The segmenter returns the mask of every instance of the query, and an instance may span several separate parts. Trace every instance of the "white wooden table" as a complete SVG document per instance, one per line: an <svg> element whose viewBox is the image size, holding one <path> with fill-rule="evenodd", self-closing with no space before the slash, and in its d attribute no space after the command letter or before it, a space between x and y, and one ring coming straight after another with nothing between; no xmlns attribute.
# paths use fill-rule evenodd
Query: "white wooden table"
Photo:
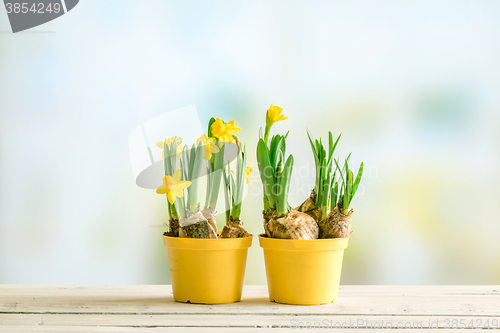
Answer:
<svg viewBox="0 0 500 333"><path fill-rule="evenodd" d="M266 286L245 286L242 302L224 305L204 305L177 303L173 301L170 286L64 286L0 285L0 332L214 332L260 332L264 331L297 332L297 328L306 328L308 324L320 328L339 327L343 325L345 330L375 328L422 326L424 330L431 328L464 327L500 327L500 286L341 286L337 302L319 306L292 306L268 302Z"/></svg>

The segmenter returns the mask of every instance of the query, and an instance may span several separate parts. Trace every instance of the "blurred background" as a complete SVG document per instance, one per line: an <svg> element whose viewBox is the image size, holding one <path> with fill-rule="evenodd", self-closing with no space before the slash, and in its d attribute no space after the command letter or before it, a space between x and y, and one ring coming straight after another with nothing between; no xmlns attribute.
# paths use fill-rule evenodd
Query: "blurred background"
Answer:
<svg viewBox="0 0 500 333"><path fill-rule="evenodd" d="M211 116L237 121L254 167L241 219L252 234L262 233L260 183L254 157L259 127L265 125L265 113L270 104L279 105L290 118L275 125L273 133L290 132L288 148L296 160L290 203L298 206L308 195L314 184L313 160L305 130L307 124L316 137L342 133L338 154L345 156L352 151L353 170L365 162L365 173L354 203L353 232L344 260L342 284L500 284L500 100L500 2L496 1L179 1L85 0L63 17L24 32L12 34L5 9L0 9L0 283L61 284L169 284L168 253L162 242L167 209L164 197L136 185L127 140L133 130L154 117L194 103L204 130ZM266 284L262 251L255 238L247 263L245 284Z"/></svg>

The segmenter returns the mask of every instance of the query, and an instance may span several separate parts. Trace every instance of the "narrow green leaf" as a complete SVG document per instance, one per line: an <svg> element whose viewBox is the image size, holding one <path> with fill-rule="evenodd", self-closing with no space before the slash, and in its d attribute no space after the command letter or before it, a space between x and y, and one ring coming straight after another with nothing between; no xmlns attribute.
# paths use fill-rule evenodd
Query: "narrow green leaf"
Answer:
<svg viewBox="0 0 500 333"><path fill-rule="evenodd" d="M310 132L308 127L307 126L306 130L310 143L312 150L316 160L317 160L317 152L316 147L314 143L314 140L311 133Z"/></svg>
<svg viewBox="0 0 500 333"><path fill-rule="evenodd" d="M194 169L195 167L197 148L196 144L193 144L190 150L189 155L189 171L188 169L189 179L191 180L193 179L195 170Z"/></svg>
<svg viewBox="0 0 500 333"><path fill-rule="evenodd" d="M177 158L177 137L174 137L174 139L171 144L169 150L170 154L169 159L171 163L171 168L172 172L175 172L177 168L176 164Z"/></svg>
<svg viewBox="0 0 500 333"><path fill-rule="evenodd" d="M271 166L275 169L278 162L277 158L278 156L278 151L280 151L281 147L281 137L280 135L276 135L272 137L270 144L269 153Z"/></svg>
<svg viewBox="0 0 500 333"><path fill-rule="evenodd" d="M278 199L277 214L282 215L288 213L288 198L290 185L291 175L293 168L294 160L291 154L286 161L283 168L280 179L280 192L278 193L279 201Z"/></svg>
<svg viewBox="0 0 500 333"><path fill-rule="evenodd" d="M276 204L276 200L272 192L272 188L274 184L274 169L271 165L269 157L269 151L267 145L263 139L259 139L257 147L257 159L260 177L263 184L264 195L266 196L269 203L271 207Z"/></svg>
<svg viewBox="0 0 500 333"><path fill-rule="evenodd" d="M208 127L207 136L210 137L214 137L213 133L212 132L212 127L213 123L217 120L213 117L212 117L209 122Z"/></svg>
<svg viewBox="0 0 500 333"><path fill-rule="evenodd" d="M343 198L343 193L345 193L346 185L345 178L344 180L344 175L336 159L334 159L334 161L336 165L338 172L339 170L340 175L339 179L342 181L342 185L340 186L341 192L342 194L340 194L339 199L339 204L341 203Z"/></svg>
<svg viewBox="0 0 500 333"><path fill-rule="evenodd" d="M211 169L211 165L209 162L208 165L206 169L207 171L207 175L206 173L207 180L205 202L205 207L209 207L210 194L211 192L210 193L211 186L210 188L212 175Z"/></svg>
<svg viewBox="0 0 500 333"><path fill-rule="evenodd" d="M337 205L338 201L338 193L339 189L338 186L338 182L334 182L334 186L332 187L331 200L330 210L333 210L336 205Z"/></svg>
<svg viewBox="0 0 500 333"><path fill-rule="evenodd" d="M349 205L350 201L349 198L350 200L352 189L352 182L353 184L352 175L352 171L349 169L347 160L345 161L346 179L346 186L345 199L344 204ZM344 206L343 208L345 209L349 208Z"/></svg>
<svg viewBox="0 0 500 333"><path fill-rule="evenodd" d="M219 152L218 152L212 156L213 161L212 170L213 175L211 181L211 192L209 202L209 207L215 210L216 205L217 203L220 186L221 181L222 177L222 173L224 168L224 159L225 145L223 144L220 148Z"/></svg>
<svg viewBox="0 0 500 333"><path fill-rule="evenodd" d="M171 167L171 164L169 160L170 156L169 151L169 147L165 139L164 144L164 165L165 175L171 175L173 174L170 167Z"/></svg>
<svg viewBox="0 0 500 333"><path fill-rule="evenodd" d="M329 142L329 156L331 156L331 152L333 147L333 136L331 132L331 131L328 132Z"/></svg>
<svg viewBox="0 0 500 333"><path fill-rule="evenodd" d="M352 198L355 194L358 188L363 172L364 167L363 162L362 162L358 171L356 179L355 179L352 191L351 198L352 200Z"/></svg>
<svg viewBox="0 0 500 333"><path fill-rule="evenodd" d="M241 204L243 197L244 186L246 178L246 153L245 155L246 149L246 145L243 145L242 152L240 160L240 173L238 181L239 181L238 190L237 203Z"/></svg>
<svg viewBox="0 0 500 333"><path fill-rule="evenodd" d="M233 208L235 207L237 203L235 199L236 193L236 185L232 174L229 170L230 191L230 193L231 203Z"/></svg>
<svg viewBox="0 0 500 333"><path fill-rule="evenodd" d="M226 222L230 220L229 219L231 208L229 197L231 190L230 192L230 187L228 179L228 174L227 176L226 170L223 170L223 177L224 185L223 183L224 189L224 195L226 211L225 212L226 218ZM228 171L229 169L229 162L228 164Z"/></svg>
<svg viewBox="0 0 500 333"><path fill-rule="evenodd" d="M329 155L329 159L331 159L338 143L342 134L343 133L341 133L336 140L334 145L332 146L330 146ZM331 136L331 133L330 134Z"/></svg>

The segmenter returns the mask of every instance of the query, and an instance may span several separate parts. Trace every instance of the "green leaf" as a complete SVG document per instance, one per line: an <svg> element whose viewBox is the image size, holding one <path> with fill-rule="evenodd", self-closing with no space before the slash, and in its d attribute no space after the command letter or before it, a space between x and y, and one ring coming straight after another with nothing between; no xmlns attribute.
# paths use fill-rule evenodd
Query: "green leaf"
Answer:
<svg viewBox="0 0 500 333"><path fill-rule="evenodd" d="M171 144L169 150L170 154L169 155L169 159L171 163L171 168L172 172L175 172L177 168L176 166L177 156L177 137L174 137L174 139Z"/></svg>
<svg viewBox="0 0 500 333"><path fill-rule="evenodd" d="M264 194L267 198L271 207L276 204L276 199L272 192L272 188L274 184L274 169L271 165L268 147L263 139L259 139L257 147L257 160L258 164L259 172L263 186Z"/></svg>
<svg viewBox="0 0 500 333"><path fill-rule="evenodd" d="M246 178L246 146L244 145L243 147L241 156L240 161L240 172L238 182L239 180L238 191L237 201L240 205L242 203L243 197L244 186Z"/></svg>
<svg viewBox="0 0 500 333"><path fill-rule="evenodd" d="M215 154L213 154L212 158L213 160L211 172L212 172L211 184L211 190L209 202L209 208L215 209L217 203L220 185L222 177L222 173L224 168L224 157L225 145L220 146L220 151Z"/></svg>
<svg viewBox="0 0 500 333"><path fill-rule="evenodd" d="M332 157L338 143L342 134L343 133L341 133L336 140L334 145L332 147L330 144L329 155L329 159L330 161ZM331 132L328 133L330 133L330 137L333 138Z"/></svg>
<svg viewBox="0 0 500 333"><path fill-rule="evenodd" d="M211 191L210 192L211 186L210 188L212 181L212 177L213 173L211 171L211 163L208 163L207 169L207 180L205 202L205 207L209 207L209 203Z"/></svg>
<svg viewBox="0 0 500 333"><path fill-rule="evenodd" d="M204 158L203 160L204 152L204 147L202 142L201 141L196 149L196 156L193 169L194 169L194 173L193 175L197 180L201 175L201 169L203 164Z"/></svg>
<svg viewBox="0 0 500 333"><path fill-rule="evenodd" d="M319 159L319 154L322 147L321 143L316 138L315 143L316 149L318 156Z"/></svg>
<svg viewBox="0 0 500 333"><path fill-rule="evenodd" d="M351 162L350 161L350 157L351 158L352 153L351 151L346 159L347 163Z"/></svg>
<svg viewBox="0 0 500 333"><path fill-rule="evenodd" d="M231 206L230 202L229 197L231 191L230 189L230 185L228 179L228 175L226 174L226 170L223 170L224 191L224 195L226 211L225 213L226 217L226 221L229 221L230 212L231 210ZM228 167L228 171L227 171L229 174L229 162L227 166Z"/></svg>
<svg viewBox="0 0 500 333"><path fill-rule="evenodd" d="M346 177L346 186L345 199L347 199L343 202L348 205L349 205L352 191L353 180L352 177L352 171L349 169L347 160L345 161ZM349 208L344 206L345 207L342 208L347 209Z"/></svg>
<svg viewBox="0 0 500 333"><path fill-rule="evenodd" d="M278 144L279 143L281 139L281 135L278 134L273 136L269 145L269 150L271 154L276 152Z"/></svg>
<svg viewBox="0 0 500 333"><path fill-rule="evenodd" d="M207 136L210 137L214 137L214 135L212 133L212 127L213 123L217 120L213 117L212 117L209 122L208 127Z"/></svg>
<svg viewBox="0 0 500 333"><path fill-rule="evenodd" d="M334 161L336 165L338 172L339 170L340 175L339 179L343 182L342 183L341 189L345 189L346 185L344 178L344 175L336 159L334 159ZM339 199L340 201L340 198Z"/></svg>
<svg viewBox="0 0 500 333"><path fill-rule="evenodd" d="M321 145L319 152L319 159L320 163L318 172L319 172L316 177L317 177L317 196L316 207L321 207L321 204L325 195L328 196L328 193L324 193L324 183L328 176L325 172L326 172L326 161L325 156L326 152L325 150Z"/></svg>
<svg viewBox="0 0 500 333"><path fill-rule="evenodd" d="M310 143L313 152L314 158L315 156L316 163L318 163L317 158L317 152L316 147L314 143L314 140L311 133L310 132L308 127L307 126L306 130Z"/></svg>
<svg viewBox="0 0 500 333"><path fill-rule="evenodd" d="M181 158L180 160L181 178L183 180L188 180L188 177L186 169L187 169L185 165L186 161L184 158Z"/></svg>
<svg viewBox="0 0 500 333"><path fill-rule="evenodd" d="M282 141L282 139L280 135L274 135L272 139L270 145L269 151L271 166L275 169L277 165L278 161L278 153L281 149Z"/></svg>
<svg viewBox="0 0 500 333"><path fill-rule="evenodd" d="M165 139L164 144L164 165L165 175L173 175L171 168L171 164L169 160L169 155L170 157L169 151L169 147Z"/></svg>
<svg viewBox="0 0 500 333"><path fill-rule="evenodd" d="M184 154L186 169L187 174L188 176L187 180L191 180L192 178L192 172L194 161L194 156L195 152L194 149L190 148L186 145L183 150Z"/></svg>
<svg viewBox="0 0 500 333"><path fill-rule="evenodd" d="M352 191L351 198L352 200L352 198L355 194L358 188L363 172L364 167L363 162L362 162L358 171L356 179L355 179Z"/></svg>
<svg viewBox="0 0 500 333"><path fill-rule="evenodd" d="M338 186L338 182L334 182L334 186L332 187L331 198L331 203L330 208L332 211L337 204L338 202L338 193L339 189Z"/></svg>
<svg viewBox="0 0 500 333"><path fill-rule="evenodd" d="M275 179L275 183L279 183L278 180L280 176L283 169L283 163L284 157L281 151L278 151L277 154L275 168L275 173L274 175Z"/></svg>
<svg viewBox="0 0 500 333"><path fill-rule="evenodd" d="M328 132L329 142L329 156L331 155L331 151L333 147L333 136L331 132L331 131Z"/></svg>
<svg viewBox="0 0 500 333"><path fill-rule="evenodd" d="M236 194L236 186L233 175L231 173L229 169L229 172L230 188L231 199L232 207L235 207L237 202L236 202L235 198Z"/></svg>
<svg viewBox="0 0 500 333"><path fill-rule="evenodd" d="M308 127L307 126L306 130L309 140L313 154L315 160L316 174L315 188L314 190L317 194L319 191L319 182L320 166L319 167L320 162L318 156L318 152L311 133L310 132Z"/></svg>
<svg viewBox="0 0 500 333"><path fill-rule="evenodd" d="M278 194L279 200L278 198L277 212L278 216L288 213L288 198L290 185L291 175L293 168L294 160L292 155L290 155L284 165L283 168L280 179L280 190Z"/></svg>

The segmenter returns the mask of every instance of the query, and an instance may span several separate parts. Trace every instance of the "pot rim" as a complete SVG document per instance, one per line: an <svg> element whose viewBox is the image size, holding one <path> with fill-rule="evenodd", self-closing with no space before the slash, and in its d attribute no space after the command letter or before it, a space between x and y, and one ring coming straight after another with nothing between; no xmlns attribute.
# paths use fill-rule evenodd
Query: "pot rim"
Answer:
<svg viewBox="0 0 500 333"><path fill-rule="evenodd" d="M201 250L222 250L245 249L249 248L252 245L253 235L250 233L248 237L236 238L223 238L211 239L189 238L184 238L174 237L163 235L164 245L166 247L176 249Z"/></svg>
<svg viewBox="0 0 500 333"><path fill-rule="evenodd" d="M344 238L324 239L296 240L298 239L283 239L273 238L267 237L264 233L258 235L259 239L259 243L262 248L270 250L293 251L322 251L343 250L348 247L349 237Z"/></svg>

